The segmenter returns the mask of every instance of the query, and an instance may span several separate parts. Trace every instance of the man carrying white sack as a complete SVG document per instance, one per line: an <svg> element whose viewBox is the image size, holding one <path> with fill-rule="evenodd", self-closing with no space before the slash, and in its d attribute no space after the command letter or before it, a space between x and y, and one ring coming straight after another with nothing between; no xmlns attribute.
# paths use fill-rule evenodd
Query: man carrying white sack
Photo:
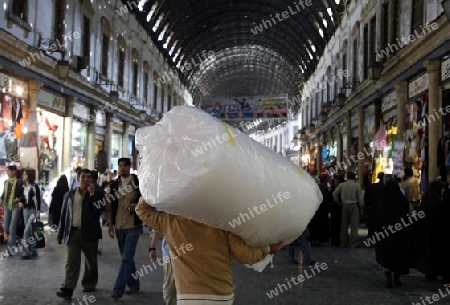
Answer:
<svg viewBox="0 0 450 305"><path fill-rule="evenodd" d="M140 219L150 227L162 233L168 241L170 251L177 290L177 305L232 305L234 300L234 287L232 278L231 259L230 253L241 264L253 264L262 260L269 254L275 253L280 250L282 242L265 247L251 248L240 237L229 232L213 228L186 218L179 216L157 211L145 202L141 196L135 212ZM190 249L185 245L190 245Z"/></svg>

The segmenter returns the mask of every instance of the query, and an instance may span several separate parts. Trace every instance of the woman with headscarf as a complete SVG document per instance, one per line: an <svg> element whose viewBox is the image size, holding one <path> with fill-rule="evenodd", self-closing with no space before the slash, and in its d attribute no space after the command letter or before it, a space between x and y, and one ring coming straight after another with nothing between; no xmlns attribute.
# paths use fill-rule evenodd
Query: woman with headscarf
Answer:
<svg viewBox="0 0 450 305"><path fill-rule="evenodd" d="M332 196L328 188L327 179L327 175L322 175L320 178L319 188L323 196L323 200L319 207L314 216L311 220L309 225L310 235L310 242L314 245L319 246L321 242L328 242L330 235L330 225L328 215L332 201L333 201Z"/></svg>
<svg viewBox="0 0 450 305"><path fill-rule="evenodd" d="M440 208L439 219L441 239L440 248L440 254L442 258L442 270L445 287L450 287L450 245L447 241L448 235L447 235L450 230L450 176L450 172L446 178L446 182L444 191L443 198Z"/></svg>
<svg viewBox="0 0 450 305"><path fill-rule="evenodd" d="M375 238L376 260L385 270L386 279L388 288L392 288L394 283L397 286L401 286L400 275L409 273L409 259L411 240L411 234L410 225L406 227L405 223L409 223L408 216L409 208L409 204L406 198L401 191L397 183L392 180L388 180L384 186L383 193L378 195L383 197L377 210L377 215L375 225ZM389 226L395 227L396 224L402 224L401 230L397 230L393 232L388 230ZM394 282L392 280L392 273L394 273Z"/></svg>
<svg viewBox="0 0 450 305"><path fill-rule="evenodd" d="M440 212L439 211L442 201L442 191L444 187L444 183L440 179L431 183L428 187L422 199L422 207L425 214L424 222L425 226L424 230L425 256L425 260L426 264L425 269L425 277L430 280L436 280L438 275L438 271L440 271L439 264L439 245L442 241L440 239L441 231L439 227Z"/></svg>
<svg viewBox="0 0 450 305"><path fill-rule="evenodd" d="M342 216L342 207L340 202L335 202L333 198L330 207L330 233L331 245L335 247L340 247L340 235ZM331 186L330 193L332 194L339 184L345 181L342 176L335 176L332 181Z"/></svg>
<svg viewBox="0 0 450 305"><path fill-rule="evenodd" d="M69 184L66 176L64 175L65 174L61 175L57 182L57 184L52 193L52 198L49 210L49 214L51 215L52 223L52 228L56 230L59 225L62 205L64 196L69 190Z"/></svg>

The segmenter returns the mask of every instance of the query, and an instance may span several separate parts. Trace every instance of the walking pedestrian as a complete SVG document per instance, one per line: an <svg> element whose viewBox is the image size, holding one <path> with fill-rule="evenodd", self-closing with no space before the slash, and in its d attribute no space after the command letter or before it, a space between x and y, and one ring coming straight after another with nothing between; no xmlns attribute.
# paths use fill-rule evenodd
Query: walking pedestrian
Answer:
<svg viewBox="0 0 450 305"><path fill-rule="evenodd" d="M124 293L131 294L138 292L140 288L140 283L139 278L135 279L132 275L136 272L136 267L134 257L139 238L142 231L142 222L135 212L135 208L141 195L139 189L139 181L136 175L130 174L131 162L130 158L122 158L118 159L119 177L111 184L110 189L111 194L114 194L114 199L111 203L110 216L108 232L112 238L117 237L118 244L122 260L111 296L115 301L122 297Z"/></svg>
<svg viewBox="0 0 450 305"><path fill-rule="evenodd" d="M342 219L340 237L341 247L348 247L349 243L348 228L350 224L351 235L350 233L350 247L357 248L358 228L360 217L360 209L363 204L362 194L360 185L355 180L357 175L353 172L349 171L347 174L347 181L339 185L333 193L334 200L337 201L341 200L343 205L342 212Z"/></svg>
<svg viewBox="0 0 450 305"><path fill-rule="evenodd" d="M98 268L97 257L98 241L102 236L99 218L104 207L100 204L101 194L95 192L95 186L92 180L90 169L82 169L80 172L80 186L76 189L67 193L64 197L61 215L60 225L58 229L57 236L58 244L65 244L67 254L65 268L65 277L57 296L65 299L70 300L77 283L80 274L81 260L81 252L83 252L85 257L85 263L84 274L82 280L83 292L91 292L95 290L98 282Z"/></svg>
<svg viewBox="0 0 450 305"><path fill-rule="evenodd" d="M173 269L177 291L177 305L231 305L234 301L234 287L232 278L231 257L244 264L253 264L262 260L270 253L278 252L282 244L281 242L265 247L252 248L245 243L242 238L229 232L217 229L180 216L157 211L141 198L136 208L137 215L150 227L160 232L166 237L171 253L177 253L177 259L172 259Z"/></svg>
<svg viewBox="0 0 450 305"><path fill-rule="evenodd" d="M163 298L166 305L177 305L177 295L175 283L175 277L173 273L173 268L167 240L163 237L161 246L164 264L163 267L164 274L163 285ZM156 248L156 244L160 234L157 230L153 230L151 236L151 243L149 249L150 255L150 259L153 263L157 261Z"/></svg>
<svg viewBox="0 0 450 305"><path fill-rule="evenodd" d="M35 220L40 218L40 212L41 198L39 186L35 182L35 173L36 173L34 169L25 169L22 174L23 184L21 188L21 194L19 204L19 209L22 209L25 227L24 231L23 240L23 246L21 254L21 259L28 259L32 256L37 256L38 253L35 247L36 240L30 242L31 238L33 235L32 225Z"/></svg>
<svg viewBox="0 0 450 305"><path fill-rule="evenodd" d="M384 184L383 193L378 194L382 199L377 210L375 228L376 230L375 235L378 239L375 244L376 256L376 262L385 268L386 282L388 288L401 285L400 276L409 272L409 267L411 251L411 239L412 235L411 226L405 226L398 230L398 225L408 222L409 204L406 198L402 193L396 181L390 179ZM394 273L394 282L392 279L392 273ZM391 232L395 226L395 232Z"/></svg>
<svg viewBox="0 0 450 305"><path fill-rule="evenodd" d="M53 190L51 197L51 201L49 209L49 213L51 220L52 228L57 229L59 226L60 219L63 200L65 195L69 190L69 185L67 180L66 175L62 174L58 180L56 186Z"/></svg>
<svg viewBox="0 0 450 305"><path fill-rule="evenodd" d="M0 205L3 206L4 204L4 228L5 232L8 236L7 250L10 257L11 256L19 251L16 245L16 240L17 228L19 217L19 204L21 192L21 186L17 177L17 170L16 166L12 165L7 167L7 171L8 179L5 181L3 193L0 198Z"/></svg>

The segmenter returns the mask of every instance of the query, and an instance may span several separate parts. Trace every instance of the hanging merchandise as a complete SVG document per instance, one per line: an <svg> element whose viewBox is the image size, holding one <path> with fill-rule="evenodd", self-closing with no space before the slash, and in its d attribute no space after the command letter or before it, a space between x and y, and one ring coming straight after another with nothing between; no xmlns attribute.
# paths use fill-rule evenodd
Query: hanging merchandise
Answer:
<svg viewBox="0 0 450 305"><path fill-rule="evenodd" d="M39 182L43 185L47 185L55 181L61 171L59 168L59 157L62 152L62 144L63 130L58 126L63 126L63 117L51 112L46 111L38 107L39 144Z"/></svg>
<svg viewBox="0 0 450 305"><path fill-rule="evenodd" d="M385 125L382 124L379 131L376 133L373 139L374 150L381 151L383 151L386 146L387 142L387 131Z"/></svg>
<svg viewBox="0 0 450 305"><path fill-rule="evenodd" d="M38 130L37 115L36 111L30 111L28 117L23 124L22 129L21 147L29 147L38 146Z"/></svg>
<svg viewBox="0 0 450 305"><path fill-rule="evenodd" d="M403 169L403 160L404 152L405 142L401 141L395 141L393 146L393 150L394 152L392 160L393 160L393 170L392 174L395 176L399 177L403 177L404 174Z"/></svg>

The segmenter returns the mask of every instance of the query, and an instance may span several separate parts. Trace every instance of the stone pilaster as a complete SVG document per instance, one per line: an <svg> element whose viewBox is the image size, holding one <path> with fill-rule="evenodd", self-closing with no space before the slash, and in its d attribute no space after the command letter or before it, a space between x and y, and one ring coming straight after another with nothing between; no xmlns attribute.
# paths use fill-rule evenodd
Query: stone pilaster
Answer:
<svg viewBox="0 0 450 305"><path fill-rule="evenodd" d="M431 121L428 125L428 170L428 181L432 182L432 181L436 180L439 175L439 168L437 165L437 153L436 153L438 141L442 136L442 117L440 114L439 109L442 104L442 95L439 86L439 70L440 64L439 60L427 60L424 65L427 71L429 78L429 94L428 115L430 119L434 117L437 121Z"/></svg>
<svg viewBox="0 0 450 305"><path fill-rule="evenodd" d="M364 108L362 107L358 109L359 124L358 125L358 151L355 157L357 158L358 162L357 166L358 170L358 182L362 185L363 181L364 167L364 161L366 160L360 158L360 154L364 154L364 146L365 142L364 135L364 126L365 121Z"/></svg>
<svg viewBox="0 0 450 305"><path fill-rule="evenodd" d="M105 143L106 159L107 169L111 170L111 159L112 145L113 125L113 117L114 117L112 113L106 113L106 126Z"/></svg>
<svg viewBox="0 0 450 305"><path fill-rule="evenodd" d="M68 97L66 107L66 116L64 119L64 137L63 141L62 162L62 168L64 173L70 181L70 176L73 170L75 170L71 167L72 159L72 133L73 113L74 103L78 100L74 97Z"/></svg>
<svg viewBox="0 0 450 305"><path fill-rule="evenodd" d="M86 158L86 164L87 168L92 170L94 169L95 149L95 119L96 115L97 107L91 105L90 110L89 123L87 127L87 137Z"/></svg>

